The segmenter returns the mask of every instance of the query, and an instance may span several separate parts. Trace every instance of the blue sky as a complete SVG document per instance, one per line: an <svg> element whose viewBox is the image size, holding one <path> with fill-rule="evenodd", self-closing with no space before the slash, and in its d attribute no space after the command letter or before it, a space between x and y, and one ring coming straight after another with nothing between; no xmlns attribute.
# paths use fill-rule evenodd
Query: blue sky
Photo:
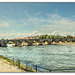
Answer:
<svg viewBox="0 0 75 75"><path fill-rule="evenodd" d="M43 34L56 35L58 34L63 36L64 34L64 36L67 35L71 35L75 36L75 3L0 3L0 38L14 38L23 37L30 36L39 35Z"/></svg>

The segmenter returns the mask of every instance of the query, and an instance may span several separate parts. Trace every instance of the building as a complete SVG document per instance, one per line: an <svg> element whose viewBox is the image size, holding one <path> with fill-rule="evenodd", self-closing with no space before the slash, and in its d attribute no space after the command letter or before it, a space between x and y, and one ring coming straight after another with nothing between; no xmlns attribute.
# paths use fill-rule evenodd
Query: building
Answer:
<svg viewBox="0 0 75 75"><path fill-rule="evenodd" d="M39 37L39 35L35 35L37 36L31 36L24 38L27 39L35 39Z"/></svg>
<svg viewBox="0 0 75 75"><path fill-rule="evenodd" d="M72 36L73 39L75 39L75 36Z"/></svg>

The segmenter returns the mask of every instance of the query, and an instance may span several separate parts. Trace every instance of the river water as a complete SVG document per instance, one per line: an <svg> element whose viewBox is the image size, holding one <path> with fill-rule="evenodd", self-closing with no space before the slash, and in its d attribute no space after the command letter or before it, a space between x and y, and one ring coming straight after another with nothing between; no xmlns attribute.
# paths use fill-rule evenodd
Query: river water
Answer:
<svg viewBox="0 0 75 75"><path fill-rule="evenodd" d="M40 66L42 66L48 68L54 69L58 68L71 67L75 67L75 45L53 45L39 46L28 46L18 47L14 47L10 45L7 46L9 47L0 47L0 55L1 55L14 58L23 60L28 61L29 61L34 64L36 64Z"/></svg>

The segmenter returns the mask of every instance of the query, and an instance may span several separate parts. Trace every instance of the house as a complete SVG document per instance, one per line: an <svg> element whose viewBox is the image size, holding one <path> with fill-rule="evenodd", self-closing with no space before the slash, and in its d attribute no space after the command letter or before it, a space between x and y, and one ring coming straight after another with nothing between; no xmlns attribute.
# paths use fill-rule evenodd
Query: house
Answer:
<svg viewBox="0 0 75 75"><path fill-rule="evenodd" d="M75 37L75 36L72 36L73 40Z"/></svg>
<svg viewBox="0 0 75 75"><path fill-rule="evenodd" d="M30 39L30 37L26 37L26 39Z"/></svg>
<svg viewBox="0 0 75 75"><path fill-rule="evenodd" d="M36 35L35 38L38 38L39 36L40 35Z"/></svg>
<svg viewBox="0 0 75 75"><path fill-rule="evenodd" d="M18 38L12 38L15 40L16 39L20 39Z"/></svg>
<svg viewBox="0 0 75 75"><path fill-rule="evenodd" d="M24 38L27 39L35 39L40 36L37 35L35 36L31 36Z"/></svg>
<svg viewBox="0 0 75 75"><path fill-rule="evenodd" d="M26 38L22 38L20 39L24 39Z"/></svg>

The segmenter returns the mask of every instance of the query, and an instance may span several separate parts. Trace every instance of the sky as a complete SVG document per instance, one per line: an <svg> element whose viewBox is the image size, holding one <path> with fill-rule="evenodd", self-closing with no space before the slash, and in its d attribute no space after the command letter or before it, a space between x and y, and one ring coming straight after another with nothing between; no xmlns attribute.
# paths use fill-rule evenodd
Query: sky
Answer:
<svg viewBox="0 0 75 75"><path fill-rule="evenodd" d="M46 2L42 3L40 2L36 3L38 2L31 3L33 2L26 3L28 2L23 3L25 2L18 3L18 2L16 3L12 2L14 3L10 3L6 2L8 3L0 3L0 38L23 38L29 36L41 35L45 34L52 35L58 35L56 34L64 36L69 35L75 36L75 3L59 3L61 2L57 3L59 2L55 3Z"/></svg>

